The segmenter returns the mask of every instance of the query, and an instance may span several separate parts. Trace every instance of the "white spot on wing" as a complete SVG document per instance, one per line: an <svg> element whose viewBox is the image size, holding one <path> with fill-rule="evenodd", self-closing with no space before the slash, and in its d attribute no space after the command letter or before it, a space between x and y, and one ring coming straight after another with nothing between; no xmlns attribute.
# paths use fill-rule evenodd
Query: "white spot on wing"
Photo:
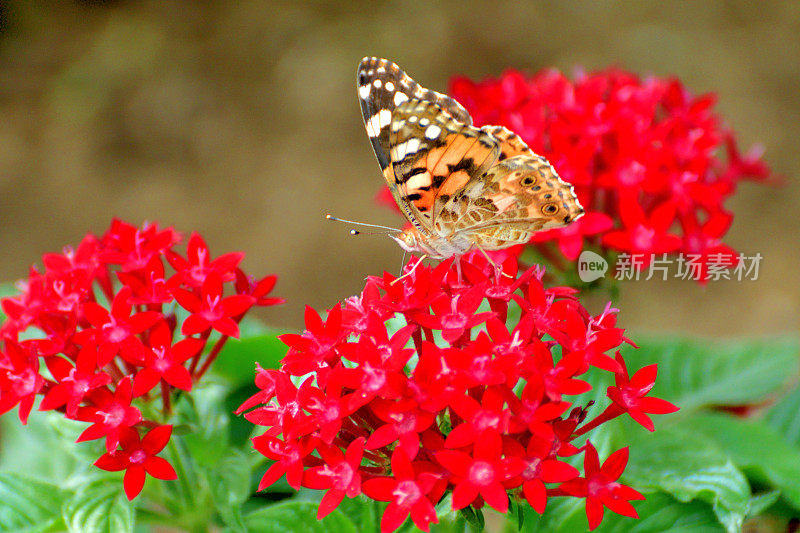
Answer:
<svg viewBox="0 0 800 533"><path fill-rule="evenodd" d="M395 161L399 161L403 159L408 155L416 153L420 147L420 139L412 138L393 147L391 151L392 159Z"/></svg>
<svg viewBox="0 0 800 533"><path fill-rule="evenodd" d="M421 125L419 126L426 127L430 122L430 121L427 117L420 119L419 124Z"/></svg>
<svg viewBox="0 0 800 533"><path fill-rule="evenodd" d="M398 106L409 99L407 95L401 92L396 92L394 96L394 102L395 106Z"/></svg>
<svg viewBox="0 0 800 533"><path fill-rule="evenodd" d="M412 189L417 189L424 186L429 186L431 183L430 174L427 172L413 175L406 183L406 188L411 190Z"/></svg>
<svg viewBox="0 0 800 533"><path fill-rule="evenodd" d="M389 81L385 83L385 89L390 92L393 92L395 89L393 82Z"/></svg>
<svg viewBox="0 0 800 533"><path fill-rule="evenodd" d="M380 88L382 85L382 83L380 79L377 79L373 81L373 84L375 88Z"/></svg>
<svg viewBox="0 0 800 533"><path fill-rule="evenodd" d="M382 111L375 114L368 120L367 125L367 129L369 137L376 137L379 135L381 127L381 114L385 111Z"/></svg>
<svg viewBox="0 0 800 533"><path fill-rule="evenodd" d="M435 125L431 125L426 129L425 133L425 137L429 139L437 139L441 132L442 131L440 127Z"/></svg>
<svg viewBox="0 0 800 533"><path fill-rule="evenodd" d="M385 109L377 113L378 118L379 122L379 129L389 125L391 122L391 111Z"/></svg>
<svg viewBox="0 0 800 533"><path fill-rule="evenodd" d="M359 95L361 99L366 99L369 95L371 88L369 84L361 86L358 90L359 94Z"/></svg>

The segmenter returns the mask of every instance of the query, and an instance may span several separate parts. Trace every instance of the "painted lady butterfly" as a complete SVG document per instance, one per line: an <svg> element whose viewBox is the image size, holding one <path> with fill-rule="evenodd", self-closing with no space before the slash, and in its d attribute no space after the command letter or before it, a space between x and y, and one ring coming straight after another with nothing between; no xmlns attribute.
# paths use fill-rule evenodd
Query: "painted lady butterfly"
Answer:
<svg viewBox="0 0 800 533"><path fill-rule="evenodd" d="M474 127L467 111L453 98L422 87L395 64L385 59L367 57L360 62L357 75L358 93L366 129L389 188L396 202L413 226L393 237L403 249L439 259L462 254L472 249L496 250L528 242L534 232L566 225L583 215L584 211L570 184L561 180L547 160L531 151L517 135L502 126Z"/></svg>

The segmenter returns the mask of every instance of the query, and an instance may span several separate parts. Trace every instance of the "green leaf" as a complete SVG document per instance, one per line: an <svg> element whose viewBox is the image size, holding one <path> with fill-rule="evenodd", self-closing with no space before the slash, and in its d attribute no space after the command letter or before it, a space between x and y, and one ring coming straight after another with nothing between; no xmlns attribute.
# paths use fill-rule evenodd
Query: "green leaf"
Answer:
<svg viewBox="0 0 800 533"><path fill-rule="evenodd" d="M787 444L780 434L760 420L738 418L722 413L704 413L686 420L686 429L711 441L729 455L737 466L743 469L755 480L780 490L784 498L796 508L800 508L800 449Z"/></svg>
<svg viewBox="0 0 800 533"><path fill-rule="evenodd" d="M317 505L309 502L286 502L270 506L248 514L245 518L245 525L250 533L285 533L289 532L308 533L325 533L334 531L338 533L355 533L359 531L355 524L346 516L336 509L321 521L316 520Z"/></svg>
<svg viewBox="0 0 800 533"><path fill-rule="evenodd" d="M178 418L190 426L191 431L182 438L189 450L192 460L198 464L208 466L213 466L224 456L228 448L229 438L229 422L232 414L226 410L224 400L227 394L227 388L219 382L214 382L211 376L206 376L203 382L197 385L193 390L191 395L183 395L177 406Z"/></svg>
<svg viewBox="0 0 800 533"><path fill-rule="evenodd" d="M0 474L0 531L46 531L60 522L60 512L65 493L58 486L35 479L21 474L5 472Z"/></svg>
<svg viewBox="0 0 800 533"><path fill-rule="evenodd" d="M368 498L364 494L352 499L346 497L337 508L337 511L341 512L354 524L358 525L358 530L362 532L375 532L379 531L379 527L382 508L386 505Z"/></svg>
<svg viewBox="0 0 800 533"><path fill-rule="evenodd" d="M658 379L651 395L669 400L680 407L684 416L688 411L707 405L739 405L763 400L764 396L773 393L786 383L787 379L796 374L800 365L798 342L796 338L726 341L689 339L672 336L662 337L634 335L633 339L641 348L637 350L627 346L621 350L631 371L649 364L658 363Z"/></svg>
<svg viewBox="0 0 800 533"><path fill-rule="evenodd" d="M729 531L737 531L748 512L751 495L749 484L730 456L712 439L686 424L664 428L651 434L643 431L631 432L630 449L630 460L621 481L640 491L660 491L667 492L680 502L687 502L698 499L711 504L718 518Z"/></svg>
<svg viewBox="0 0 800 533"><path fill-rule="evenodd" d="M214 506L225 524L235 531L240 532L246 531L241 511L241 506L250 495L250 489L251 467L249 459L241 452L237 450L230 450L230 454L222 459L214 469L208 473Z"/></svg>
<svg viewBox="0 0 800 533"><path fill-rule="evenodd" d="M239 339L229 339L219 354L212 367L214 372L227 380L235 386L253 382L255 375L255 363L257 362L264 368L278 368L281 360L286 353L287 347L277 337L279 332L270 332L248 337L243 336Z"/></svg>
<svg viewBox="0 0 800 533"><path fill-rule="evenodd" d="M540 515L529 506L524 507L525 518L523 524L523 531L530 533L540 533L585 531L589 528L585 512L585 500L572 497L560 497L548 500L544 515Z"/></svg>
<svg viewBox="0 0 800 533"><path fill-rule="evenodd" d="M782 435L785 440L790 443L796 445L800 445L800 387L796 387L787 395L770 408L766 413L765 418L766 423Z"/></svg>
<svg viewBox="0 0 800 533"><path fill-rule="evenodd" d="M0 283L0 298L5 298L10 296L14 296L18 295L20 291L16 286L15 283L6 282L4 283ZM2 324L7 318L3 311L1 306L0 308L0 324Z"/></svg>
<svg viewBox="0 0 800 533"><path fill-rule="evenodd" d="M767 492L753 496L751 499L749 506L750 510L748 516L756 516L760 514L765 510L769 508L779 500L781 494L779 490L772 490L774 491Z"/></svg>
<svg viewBox="0 0 800 533"><path fill-rule="evenodd" d="M462 515L470 526L476 531L483 531L485 527L485 518L482 510L478 509L469 506L460 510L461 515Z"/></svg>
<svg viewBox="0 0 800 533"><path fill-rule="evenodd" d="M647 499L642 502L633 502L640 518L636 519L615 514L606 510L601 524L593 533L660 533L666 531L673 533L722 533L724 529L718 521L709 505L698 501L683 503L678 501L663 493L646 494Z"/></svg>
<svg viewBox="0 0 800 533"><path fill-rule="evenodd" d="M62 510L63 517L69 531L79 533L129 532L133 530L134 513L132 504L128 501L119 485L95 485L80 491L64 504Z"/></svg>

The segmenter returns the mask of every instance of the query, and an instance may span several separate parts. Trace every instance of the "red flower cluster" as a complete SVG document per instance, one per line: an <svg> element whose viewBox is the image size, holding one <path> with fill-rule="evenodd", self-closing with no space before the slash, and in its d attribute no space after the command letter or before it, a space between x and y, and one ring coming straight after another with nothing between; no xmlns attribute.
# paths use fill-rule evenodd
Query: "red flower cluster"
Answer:
<svg viewBox="0 0 800 533"><path fill-rule="evenodd" d="M450 93L468 109L477 125L500 124L519 134L535 152L547 157L565 180L573 184L587 215L567 227L537 234L533 240L550 257L549 241L556 242L563 256L574 262L585 245L632 254L641 254L641 266L648 266L654 254L675 252L689 255L702 266L698 279L706 281L709 263L730 267L738 262L738 255L721 241L732 221L732 215L722 206L744 177L765 180L771 175L758 148L743 156L739 151L733 132L721 126L719 117L713 112L714 94L692 96L678 79L641 78L616 68L590 74L580 73L573 82L556 70L544 70L530 78L510 69L499 78L476 83L464 78L452 79ZM727 157L718 155L723 148Z"/></svg>
<svg viewBox="0 0 800 533"><path fill-rule="evenodd" d="M243 253L226 254L212 260L205 242L197 233L190 237L186 257L173 250L182 237L171 228L161 229L154 223L139 228L115 219L108 231L99 239L89 233L75 250L67 247L62 254L43 255L44 272L32 267L28 279L20 282L21 294L0 301L7 318L0 328L0 415L19 405L19 418L25 425L37 395L43 396L39 410L59 410L68 418L90 423L77 442L105 438L106 453L94 464L104 470L125 470L124 489L131 500L142 490L146 473L161 479L175 479L176 473L167 461L156 456L170 440L172 427L144 417L135 402L149 402L160 398L163 415L170 414L171 396L176 389L188 391L205 373L230 335L238 338L238 323L251 306L279 304L281 300L267 297L277 280L274 275L255 282L238 268ZM223 297L223 286L232 285L234 294ZM165 262L175 271L167 276ZM177 315L189 316L179 324Z"/></svg>
<svg viewBox="0 0 800 533"><path fill-rule="evenodd" d="M290 486L327 490L317 516L328 515L344 498L364 494L372 499L389 502L380 525L383 532L396 530L408 516L423 531L438 520L433 507L450 491L454 509L487 505L505 513L510 498L526 499L537 512L543 512L550 496L586 497L590 527L599 525L605 507L624 515L637 516L628 500L643 498L638 492L617 482L627 461L627 449L615 452L601 468L591 443L572 443L589 429L626 412L652 430L647 413L667 413L678 409L665 401L644 397L655 381L655 367L641 371L629 379L622 356L610 357L608 352L628 341L616 323L616 310L609 307L594 317L575 299L575 290L567 287L544 288L541 267L518 273L516 259L508 257L500 273L481 254L470 254L454 266L452 258L434 268L421 266L399 279L385 272L382 278L370 277L361 294L333 307L324 319L308 307L305 332L280 337L290 348L279 370L257 369L256 383L260 391L238 408L250 422L267 428L264 434L253 439L254 448L274 462L261 479L260 491L285 475ZM584 425L590 406L574 404L569 400L593 387L581 378L593 366L616 375L616 386L608 389L612 407ZM584 474L562 459L584 451Z"/></svg>

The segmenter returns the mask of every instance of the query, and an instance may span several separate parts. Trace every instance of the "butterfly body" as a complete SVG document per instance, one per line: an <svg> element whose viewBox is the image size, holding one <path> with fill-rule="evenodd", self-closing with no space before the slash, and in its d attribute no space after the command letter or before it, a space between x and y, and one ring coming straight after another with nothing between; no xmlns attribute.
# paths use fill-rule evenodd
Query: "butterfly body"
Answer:
<svg viewBox="0 0 800 533"><path fill-rule="evenodd" d="M571 186L560 179L546 159L533 153L517 135L501 126L474 127L466 110L451 97L423 88L395 64L385 59L364 58L359 66L357 79L359 96L366 128L385 178L394 199L412 226L393 238L406 250L442 259L478 248L488 252L527 242L534 232L565 225L581 216L584 212Z"/></svg>

